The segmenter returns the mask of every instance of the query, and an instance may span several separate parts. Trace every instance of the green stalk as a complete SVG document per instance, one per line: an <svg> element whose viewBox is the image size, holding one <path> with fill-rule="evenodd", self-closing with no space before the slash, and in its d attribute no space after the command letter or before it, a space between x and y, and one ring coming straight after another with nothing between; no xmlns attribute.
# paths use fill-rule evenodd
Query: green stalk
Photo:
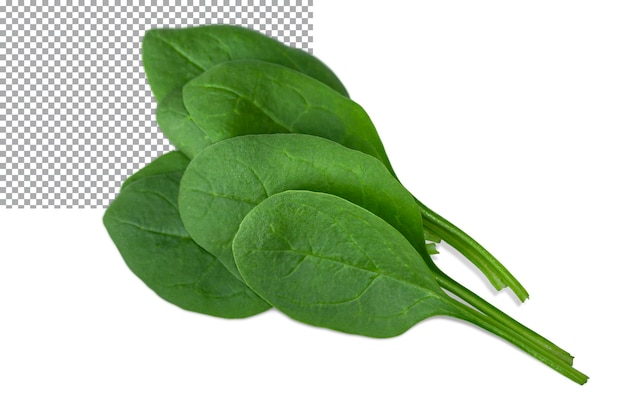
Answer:
<svg viewBox="0 0 626 417"><path fill-rule="evenodd" d="M442 288L457 296L482 313L504 326L510 331L525 337L539 348L544 349L552 353L571 366L573 362L573 356L567 352L537 333L525 326L495 307L479 296L452 279L435 267L435 278Z"/></svg>
<svg viewBox="0 0 626 417"><path fill-rule="evenodd" d="M416 199L421 208L424 229L438 236L439 236L462 254L482 271L496 289L500 290L508 285L521 301L528 299L528 293L512 274L489 252L472 238L456 226L428 208Z"/></svg>
<svg viewBox="0 0 626 417"><path fill-rule="evenodd" d="M428 247L423 248L420 241L414 247L424 256L422 256L433 273L436 280L441 287L456 296L475 309L496 321L510 330L525 337L539 348L548 350L559 356L562 360L571 365L573 362L573 358L570 354L532 330L520 323L485 300L450 277L440 269L429 255L431 254Z"/></svg>
<svg viewBox="0 0 626 417"><path fill-rule="evenodd" d="M538 348L534 343L511 330L504 327L498 322L492 318L481 314L479 312L456 300L450 298L451 306L454 308L450 315L469 322L506 340L532 356L571 380L581 385L587 382L588 378L585 374L573 368L571 364L565 361L559 356L548 350Z"/></svg>

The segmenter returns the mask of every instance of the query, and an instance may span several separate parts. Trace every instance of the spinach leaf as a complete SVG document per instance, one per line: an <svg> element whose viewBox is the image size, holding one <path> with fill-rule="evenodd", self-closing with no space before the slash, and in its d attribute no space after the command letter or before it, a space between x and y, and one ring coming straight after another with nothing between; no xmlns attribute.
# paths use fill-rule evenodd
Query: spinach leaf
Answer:
<svg viewBox="0 0 626 417"><path fill-rule="evenodd" d="M251 135L232 138L208 147L192 160L181 181L179 201L182 220L193 239L202 247L216 256L234 275L239 273L232 257L231 243L241 221L252 208L271 195L290 189L302 189L336 194L365 207L383 218L403 233L421 253L427 256L422 229L420 212L411 195L386 169L380 161L373 157L342 146L327 139L301 134L273 134L269 135Z"/></svg>
<svg viewBox="0 0 626 417"><path fill-rule="evenodd" d="M142 42L142 58L145 72L155 97L159 101L174 89L181 88L185 83L216 64L227 61L242 59L252 59L276 63L309 75L328 85L340 93L347 95L345 87L330 69L318 59L305 51L287 46L272 38L250 29L231 25L211 25L183 28L158 28L147 31Z"/></svg>
<svg viewBox="0 0 626 417"><path fill-rule="evenodd" d="M315 79L286 67L266 62L240 60L219 64L190 81L183 87L183 102L191 118L213 143L231 137L252 134L275 133L302 133L327 138L348 147L376 157L392 170L384 149L373 124L366 112L355 102Z"/></svg>
<svg viewBox="0 0 626 417"><path fill-rule="evenodd" d="M183 226L178 210L178 197L180 181L189 160L179 152L171 152L160 157L126 180L118 196L106 210L103 220L105 227L129 268L150 288L162 298L186 310L227 318L246 317L271 308L238 279L231 274L214 256L197 245L191 238Z"/></svg>
<svg viewBox="0 0 626 417"><path fill-rule="evenodd" d="M345 332L374 337L392 337L403 333L419 321L428 317L456 311L456 307L450 306L445 294L437 284L428 266L401 234L381 219L363 208L334 195L298 190L274 194L248 213L242 222L233 243L233 251L237 266L245 282L279 310L300 321Z"/></svg>
<svg viewBox="0 0 626 417"><path fill-rule="evenodd" d="M572 380L582 385L588 380L586 376L555 355L449 296L438 286L430 269L413 247L396 229L366 209L334 195L298 190L274 194L252 209L242 222L233 242L233 254L244 281L255 291L275 307L294 319L313 325L371 337L392 337L403 333L420 321L433 316L444 315L467 321L507 340Z"/></svg>

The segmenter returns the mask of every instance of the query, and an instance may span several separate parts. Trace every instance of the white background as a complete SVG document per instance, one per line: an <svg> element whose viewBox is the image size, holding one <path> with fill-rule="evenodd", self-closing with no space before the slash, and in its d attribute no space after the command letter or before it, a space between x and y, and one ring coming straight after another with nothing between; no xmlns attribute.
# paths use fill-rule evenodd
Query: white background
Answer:
<svg viewBox="0 0 626 417"><path fill-rule="evenodd" d="M626 275L623 261L626 205L623 198L626 173L622 143L626 137L626 11L623 2L541 1L343 2L314 0L314 51L344 80L353 98L367 110L378 128L396 172L410 190L432 208L466 230L508 266L532 294L522 306L506 291L494 295L479 274L448 252L437 258L446 271L511 315L573 353L577 367L592 377L586 386L578 386L517 349L469 325L443 318L428 319L400 337L380 341L301 325L274 311L246 320L223 320L182 311L158 298L127 270L101 224L102 210L0 210L0 416L62 415L67 416L214 416L475 415L624 415L624 303Z"/></svg>

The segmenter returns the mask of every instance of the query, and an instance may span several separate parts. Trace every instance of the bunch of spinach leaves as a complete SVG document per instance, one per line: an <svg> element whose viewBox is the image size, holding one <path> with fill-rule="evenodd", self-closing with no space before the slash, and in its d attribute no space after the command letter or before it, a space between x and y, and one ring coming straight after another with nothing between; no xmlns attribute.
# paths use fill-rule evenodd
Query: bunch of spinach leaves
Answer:
<svg viewBox="0 0 626 417"><path fill-rule="evenodd" d="M508 316L445 274L431 259L435 243L445 239L482 270L497 290L509 286L522 301L529 296L516 279L486 250L465 233L418 201L397 179L376 130L365 110L351 99L335 74L315 57L256 32L236 26L218 25L177 29L151 29L144 35L143 60L147 77L157 101L157 123L177 150L164 154L126 180L103 217L105 227L130 269L160 297L184 309L225 318L245 318L274 307L301 322L372 337L395 337L429 316L445 315L468 321L509 341L581 385L588 377L573 368L573 356Z"/></svg>

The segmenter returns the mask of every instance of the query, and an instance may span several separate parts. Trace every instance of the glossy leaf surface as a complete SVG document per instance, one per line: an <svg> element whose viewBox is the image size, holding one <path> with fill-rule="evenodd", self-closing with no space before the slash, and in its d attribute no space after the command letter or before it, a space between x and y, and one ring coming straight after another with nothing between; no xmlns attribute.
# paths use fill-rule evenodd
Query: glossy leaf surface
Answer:
<svg viewBox="0 0 626 417"><path fill-rule="evenodd" d="M217 65L186 84L183 90L183 102L191 118L213 143L232 137L251 134L278 133L302 133L327 138L348 147L373 156L384 162L390 171L391 167L372 121L361 106L322 83L306 75L282 66L259 61L233 61Z"/></svg>
<svg viewBox="0 0 626 417"><path fill-rule="evenodd" d="M179 203L184 225L196 242L219 258L233 273L238 274L232 255L231 243L241 221L252 208L271 195L291 189L318 191L338 195L366 208L383 218L403 233L426 256L419 208L408 191L389 173L381 162L371 156L349 149L329 140L308 135L294 134L273 134L269 135L252 135L232 138L206 148L191 162L182 179Z"/></svg>
<svg viewBox="0 0 626 417"><path fill-rule="evenodd" d="M392 337L400 334L425 318L446 313L450 308L443 292L436 283L429 268L411 245L399 232L377 216L359 206L333 195L303 191L287 191L270 197L253 209L244 219L233 243L234 256L245 282L272 305L294 319L317 326L374 337Z"/></svg>

